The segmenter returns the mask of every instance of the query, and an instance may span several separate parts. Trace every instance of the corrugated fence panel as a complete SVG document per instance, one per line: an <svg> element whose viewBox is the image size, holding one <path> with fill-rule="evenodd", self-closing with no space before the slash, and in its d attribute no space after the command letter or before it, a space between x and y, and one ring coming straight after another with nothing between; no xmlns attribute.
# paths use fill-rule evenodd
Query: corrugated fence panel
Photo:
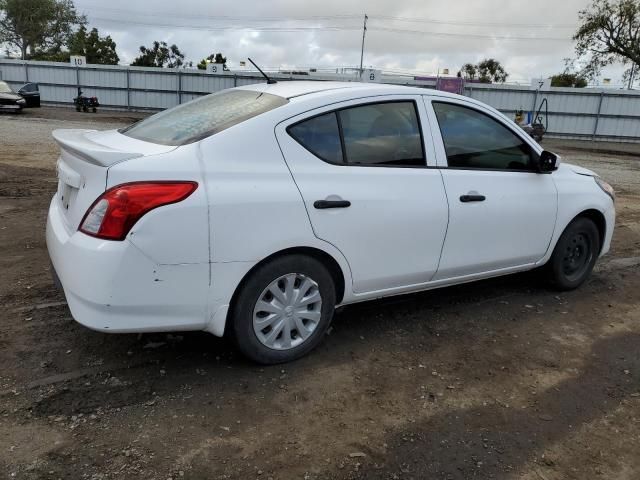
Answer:
<svg viewBox="0 0 640 480"><path fill-rule="evenodd" d="M640 116L640 95L634 95L620 94L616 96L606 95L603 100L601 113L609 115L619 115Z"/></svg>
<svg viewBox="0 0 640 480"><path fill-rule="evenodd" d="M592 116L576 116L569 114L549 114L549 132L551 133L569 135L590 135L594 132L596 117Z"/></svg>
<svg viewBox="0 0 640 480"><path fill-rule="evenodd" d="M24 65L16 63L17 64L4 64L0 63L0 79L6 81L14 81L24 83L25 77L25 69Z"/></svg>
<svg viewBox="0 0 640 480"><path fill-rule="evenodd" d="M131 107L133 108L148 109L164 109L172 107L178 104L177 92L145 91L130 91Z"/></svg>
<svg viewBox="0 0 640 480"><path fill-rule="evenodd" d="M34 66L29 63L28 70L29 82L71 85L75 85L77 81L76 71L73 67L67 66L64 68L54 68L43 66Z"/></svg>
<svg viewBox="0 0 640 480"><path fill-rule="evenodd" d="M130 87L134 89L151 90L177 91L178 87L177 74L172 71L169 73L143 72L143 71L132 70L130 73Z"/></svg>
<svg viewBox="0 0 640 480"><path fill-rule="evenodd" d="M233 87L235 83L233 77L224 77L215 75L199 74L201 75L187 74L183 74L181 77L181 82L182 90L187 92L206 93L211 93Z"/></svg>
<svg viewBox="0 0 640 480"><path fill-rule="evenodd" d="M640 122L638 119L628 118L601 118L598 127L597 134L602 136L621 137L627 137L640 138Z"/></svg>
<svg viewBox="0 0 640 480"><path fill-rule="evenodd" d="M512 112L516 110L522 109L526 111L530 110L534 100L535 93L518 89L507 89L503 90L480 88L474 86L465 87L465 94L475 99L488 104L499 110L507 112Z"/></svg>
<svg viewBox="0 0 640 480"><path fill-rule="evenodd" d="M93 86L99 86L115 88L127 88L127 83L126 72L120 71L103 70L93 69L78 69L80 85Z"/></svg>
<svg viewBox="0 0 640 480"><path fill-rule="evenodd" d="M600 93L589 94L542 92L539 94L538 103L543 98L547 98L550 112L558 112L578 114L596 114L598 110L598 106L600 101Z"/></svg>
<svg viewBox="0 0 640 480"><path fill-rule="evenodd" d="M218 76L193 69L177 70L139 67L90 65L83 68L76 68L67 63L42 62L0 59L0 78L8 82L16 90L28 81L39 83L42 102L70 104L77 93L77 87L81 86L84 95L98 97L101 105L110 107L140 109L165 109L196 98L204 94L211 93L236 86L264 83L264 79L254 73L245 74L236 72ZM512 119L516 110L531 112L546 98L548 102L548 134L553 135L596 138L604 140L620 140L640 142L640 92L623 90L554 88L537 92L533 87L524 86L468 83L464 89L465 95L486 103L503 112L508 117ZM383 80L390 83L422 86L426 86L425 80L385 75ZM276 75L279 80L326 80L330 78L320 74L301 77Z"/></svg>
<svg viewBox="0 0 640 480"><path fill-rule="evenodd" d="M73 86L47 85L40 85L40 93L42 101L71 104L77 95L77 87Z"/></svg>

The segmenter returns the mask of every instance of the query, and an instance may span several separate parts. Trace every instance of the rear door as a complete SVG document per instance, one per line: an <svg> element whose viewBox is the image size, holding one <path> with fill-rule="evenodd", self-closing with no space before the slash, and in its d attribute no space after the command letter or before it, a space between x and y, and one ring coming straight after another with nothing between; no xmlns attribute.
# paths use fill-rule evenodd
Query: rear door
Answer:
<svg viewBox="0 0 640 480"><path fill-rule="evenodd" d="M440 171L428 167L428 161L436 165L431 141L426 141L421 131L429 129L421 97L401 95L351 101L312 111L279 124L276 128L277 137L285 158L303 198L316 236L331 243L341 250L351 266L354 292L359 293L391 289L428 282L436 272L447 225L448 208Z"/></svg>
<svg viewBox="0 0 640 480"><path fill-rule="evenodd" d="M548 249L555 225L557 209L557 191L551 174L539 174L533 170L531 160L537 153L522 133L489 110L462 100L448 98L426 102L433 120L437 125L433 132L450 208L449 225L436 280L452 278L529 265L541 259Z"/></svg>

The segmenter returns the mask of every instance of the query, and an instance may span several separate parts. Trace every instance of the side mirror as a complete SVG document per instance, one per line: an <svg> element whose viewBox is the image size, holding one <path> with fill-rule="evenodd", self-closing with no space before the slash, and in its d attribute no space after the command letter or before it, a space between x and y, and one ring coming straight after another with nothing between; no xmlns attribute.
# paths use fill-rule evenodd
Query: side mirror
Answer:
<svg viewBox="0 0 640 480"><path fill-rule="evenodd" d="M556 154L552 152L544 150L536 160L534 161L536 170L540 173L549 173L553 171L557 170L560 163L560 157Z"/></svg>

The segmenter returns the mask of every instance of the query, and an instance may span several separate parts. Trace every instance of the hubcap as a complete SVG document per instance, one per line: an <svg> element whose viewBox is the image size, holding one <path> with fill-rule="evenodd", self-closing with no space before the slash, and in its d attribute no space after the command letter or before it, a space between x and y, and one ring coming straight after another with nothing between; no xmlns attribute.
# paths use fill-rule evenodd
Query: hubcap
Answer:
<svg viewBox="0 0 640 480"><path fill-rule="evenodd" d="M269 284L260 295L254 308L253 319L253 328L258 339L263 345L276 350L285 350L293 348L301 344L309 338L316 328L321 318L321 312L322 300L317 283L311 278L299 273L289 273L278 278Z"/></svg>
<svg viewBox="0 0 640 480"><path fill-rule="evenodd" d="M580 277L588 266L592 258L591 245L588 237L582 233L576 233L569 241L566 247L562 263L564 274L571 280Z"/></svg>

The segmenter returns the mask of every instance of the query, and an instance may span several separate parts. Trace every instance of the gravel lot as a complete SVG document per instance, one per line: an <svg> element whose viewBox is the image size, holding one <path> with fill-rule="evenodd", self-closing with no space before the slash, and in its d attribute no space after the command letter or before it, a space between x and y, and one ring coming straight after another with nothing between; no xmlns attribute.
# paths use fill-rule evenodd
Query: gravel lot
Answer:
<svg viewBox="0 0 640 480"><path fill-rule="evenodd" d="M203 333L136 335L109 335L84 329L72 320L63 298L52 285L43 233L48 204L56 186L54 167L57 153L49 132L56 128L113 128L135 121L141 115L117 112L77 113L68 109L45 108L20 115L0 115L0 313L3 325L0 342L0 478L63 479L426 479L637 479L640 475L640 154L640 146L545 140L544 144L567 160L597 171L618 190L618 223L611 254L601 261L589 282L577 291L559 294L545 288L534 273L524 274L349 307L340 311L325 342L312 355L289 365L265 368L248 363L225 341Z"/></svg>

